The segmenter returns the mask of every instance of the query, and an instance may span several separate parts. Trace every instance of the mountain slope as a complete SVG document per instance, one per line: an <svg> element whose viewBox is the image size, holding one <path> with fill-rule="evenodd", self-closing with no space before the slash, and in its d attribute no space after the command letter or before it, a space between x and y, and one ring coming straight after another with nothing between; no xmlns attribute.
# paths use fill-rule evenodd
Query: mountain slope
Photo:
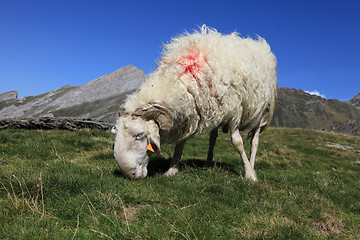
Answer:
<svg viewBox="0 0 360 240"><path fill-rule="evenodd" d="M79 86L72 86L68 85L63 87L38 96L33 96L7 101L0 102L0 118L12 118L49 117L58 117L62 116L67 117L92 118L101 117L105 114L117 110L112 109L113 105L119 105L122 100L120 96L125 94L138 88L140 84L144 81L146 75L143 71L131 66L126 66L110 74L105 75L86 84Z"/></svg>
<svg viewBox="0 0 360 240"><path fill-rule="evenodd" d="M359 109L360 109L360 93L359 93L350 100L348 102L353 105Z"/></svg>
<svg viewBox="0 0 360 240"><path fill-rule="evenodd" d="M331 127L335 125L340 124L351 119L360 119L360 111L352 104L348 102L344 102L334 99L325 99L318 96L311 95L301 90L286 88L279 88L278 100L273 119L272 125L278 127L292 127L325 130L331 130Z"/></svg>

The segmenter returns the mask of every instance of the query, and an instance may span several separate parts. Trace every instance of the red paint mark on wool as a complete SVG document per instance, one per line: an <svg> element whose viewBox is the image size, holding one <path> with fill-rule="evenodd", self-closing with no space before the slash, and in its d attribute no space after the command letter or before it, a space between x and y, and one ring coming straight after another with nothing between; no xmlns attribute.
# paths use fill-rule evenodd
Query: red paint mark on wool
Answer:
<svg viewBox="0 0 360 240"><path fill-rule="evenodd" d="M200 81L200 79L201 71L203 67L206 60L205 56L203 55L198 51L191 50L189 55L182 56L180 60L176 61L183 67L184 74L188 74L192 76L195 79L199 86L201 86Z"/></svg>

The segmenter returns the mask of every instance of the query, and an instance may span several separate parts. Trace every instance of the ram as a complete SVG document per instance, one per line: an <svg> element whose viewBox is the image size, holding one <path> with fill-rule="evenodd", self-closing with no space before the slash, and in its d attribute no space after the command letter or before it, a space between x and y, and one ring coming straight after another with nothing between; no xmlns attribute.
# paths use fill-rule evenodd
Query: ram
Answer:
<svg viewBox="0 0 360 240"><path fill-rule="evenodd" d="M277 93L277 74L276 59L266 41L260 37L256 40L241 37L236 33L224 35L211 28L203 26L201 30L172 39L170 43L164 46L163 54L155 71L149 75L138 91L128 96L120 111L120 115L114 129L116 135L114 147L114 156L124 175L130 178L143 178L147 176L147 167L151 152L160 153L160 143L175 143L175 150L169 169L165 174L169 176L175 175L179 170L179 163L186 141L191 138L206 133L210 133L210 142L207 165L211 165L213 152L219 126L230 130L232 143L241 156L245 169L245 178L256 181L257 177L254 169L255 157L258 147L259 135L270 123L274 110ZM243 146L243 141L239 131L250 130L248 135L251 139L251 147L250 160L248 159Z"/></svg>

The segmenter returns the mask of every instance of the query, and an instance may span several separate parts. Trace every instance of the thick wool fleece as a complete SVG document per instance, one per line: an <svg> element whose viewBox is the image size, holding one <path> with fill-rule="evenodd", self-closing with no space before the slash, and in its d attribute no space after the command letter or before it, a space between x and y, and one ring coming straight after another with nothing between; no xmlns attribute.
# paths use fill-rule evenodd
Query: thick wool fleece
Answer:
<svg viewBox="0 0 360 240"><path fill-rule="evenodd" d="M175 38L168 44L164 46L163 55L159 62L156 70L150 75L137 92L127 98L124 107L127 113L132 113L138 108L154 102L161 104L169 109L175 122L170 132L161 132L162 141L169 142L177 142L209 131L221 125L231 121L241 130L248 129L252 130L258 127L266 127L271 119L274 109L277 91L276 59L266 41L259 37L257 41L250 38L241 38L236 32L229 35L222 35L214 29L210 29L204 26L201 31Z"/></svg>

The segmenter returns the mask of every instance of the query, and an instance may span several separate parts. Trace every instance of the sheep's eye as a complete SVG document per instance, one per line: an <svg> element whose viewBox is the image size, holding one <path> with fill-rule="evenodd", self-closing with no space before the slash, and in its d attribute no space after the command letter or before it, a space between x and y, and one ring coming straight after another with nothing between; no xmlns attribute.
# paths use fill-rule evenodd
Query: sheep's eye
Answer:
<svg viewBox="0 0 360 240"><path fill-rule="evenodd" d="M136 140L140 140L144 138L144 132L142 132L137 134L136 133L135 138Z"/></svg>

